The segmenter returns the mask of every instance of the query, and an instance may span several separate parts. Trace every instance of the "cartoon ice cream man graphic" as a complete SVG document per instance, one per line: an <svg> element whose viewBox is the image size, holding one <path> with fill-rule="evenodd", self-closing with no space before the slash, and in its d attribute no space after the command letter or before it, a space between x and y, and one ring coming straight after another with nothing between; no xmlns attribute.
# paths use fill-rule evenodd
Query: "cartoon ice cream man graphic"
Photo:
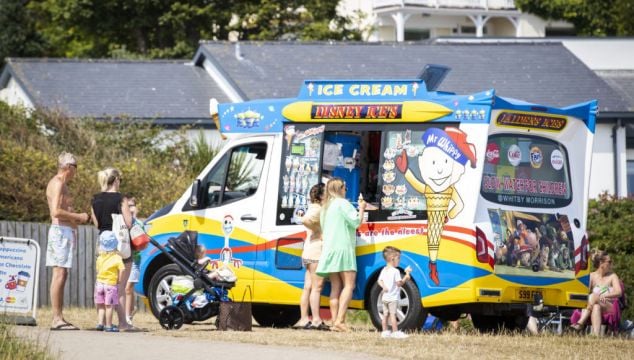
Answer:
<svg viewBox="0 0 634 360"><path fill-rule="evenodd" d="M435 128L427 129L422 136L422 140L425 147L419 157L418 161L422 183L408 167L408 161L405 149L396 160L397 169L404 174L407 181L414 189L425 196L428 215L427 242L429 254L429 277L436 285L440 284L436 263L444 224L450 219L454 218L462 211L464 204L454 186L465 171L465 164L469 161L473 169L476 165L476 157L474 145L466 141L467 134L455 127L448 127L443 130Z"/></svg>

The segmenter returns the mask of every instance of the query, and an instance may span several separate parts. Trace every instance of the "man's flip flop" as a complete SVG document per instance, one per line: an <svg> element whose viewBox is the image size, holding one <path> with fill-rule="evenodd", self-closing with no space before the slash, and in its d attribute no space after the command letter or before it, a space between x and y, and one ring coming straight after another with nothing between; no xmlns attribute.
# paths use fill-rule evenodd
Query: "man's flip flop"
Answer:
<svg viewBox="0 0 634 360"><path fill-rule="evenodd" d="M65 330L80 330L79 328L70 323L63 323L56 326L50 328L50 330L54 331Z"/></svg>

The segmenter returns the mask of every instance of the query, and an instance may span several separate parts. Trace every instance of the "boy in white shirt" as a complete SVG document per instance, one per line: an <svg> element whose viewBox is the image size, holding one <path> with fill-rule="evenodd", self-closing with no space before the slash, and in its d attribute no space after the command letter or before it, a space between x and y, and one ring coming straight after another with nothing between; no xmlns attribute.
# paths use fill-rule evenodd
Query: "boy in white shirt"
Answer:
<svg viewBox="0 0 634 360"><path fill-rule="evenodd" d="M409 336L398 330L398 326L396 316L397 305L401 286L410 278L410 274L412 270L409 266L404 270L406 275L402 278L398 266L400 262L401 251L397 247L388 246L383 249L383 256L386 262L386 266L382 270L378 279L378 283L383 290L381 294L381 298L383 306L382 332L380 337L387 338L389 337L402 339ZM392 332L388 328L388 316L392 328Z"/></svg>

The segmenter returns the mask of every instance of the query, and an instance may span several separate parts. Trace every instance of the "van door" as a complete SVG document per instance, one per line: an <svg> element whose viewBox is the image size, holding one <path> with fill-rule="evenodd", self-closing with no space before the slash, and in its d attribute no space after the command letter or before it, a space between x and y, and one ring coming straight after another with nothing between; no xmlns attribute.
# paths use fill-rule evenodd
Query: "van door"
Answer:
<svg viewBox="0 0 634 360"><path fill-rule="evenodd" d="M266 202L270 210L265 213L262 232L268 243L258 255L258 271L254 274L256 283L256 301L263 303L278 304L298 304L304 284L304 271L301 258L305 236L305 229L300 220L307 209L309 202L309 195L311 187L320 182L322 149L325 126L318 124L285 124L283 136L279 137L273 152L268 182L269 190Z"/></svg>
<svg viewBox="0 0 634 360"><path fill-rule="evenodd" d="M222 158L203 177L199 178L202 203L191 211L190 229L199 231L199 243L207 247L207 256L212 259L212 266L216 267L229 266L236 274L238 278L237 287L234 291L234 300L239 298L248 284L252 286L254 265L256 258L256 245L260 236L265 188L264 184L268 174L271 144L271 138L260 137L245 139L235 143L222 154Z"/></svg>

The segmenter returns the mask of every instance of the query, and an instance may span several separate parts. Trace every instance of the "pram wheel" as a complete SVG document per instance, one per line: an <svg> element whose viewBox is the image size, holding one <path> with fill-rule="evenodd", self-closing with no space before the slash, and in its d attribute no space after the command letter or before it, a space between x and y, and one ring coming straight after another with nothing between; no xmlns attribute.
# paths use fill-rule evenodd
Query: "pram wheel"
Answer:
<svg viewBox="0 0 634 360"><path fill-rule="evenodd" d="M185 316L183 312L179 307L173 305L169 305L162 309L159 315L159 322L162 327L167 330L176 329L180 329L185 321Z"/></svg>

